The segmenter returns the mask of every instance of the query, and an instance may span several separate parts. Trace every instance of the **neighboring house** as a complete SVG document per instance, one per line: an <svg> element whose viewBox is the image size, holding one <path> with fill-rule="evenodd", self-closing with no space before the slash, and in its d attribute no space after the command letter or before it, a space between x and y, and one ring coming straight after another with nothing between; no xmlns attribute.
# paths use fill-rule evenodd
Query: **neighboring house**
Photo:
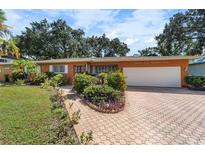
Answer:
<svg viewBox="0 0 205 154"><path fill-rule="evenodd" d="M201 75L205 75L205 57L203 57L198 59L192 60L190 61L189 66L189 75L193 75L196 76Z"/></svg>
<svg viewBox="0 0 205 154"><path fill-rule="evenodd" d="M170 87L180 87L187 86L184 79L188 74L189 60L199 58L192 56L162 56L160 57L115 57L93 58L76 58L58 59L35 61L39 66L41 72L50 72L61 73L65 75L67 82L71 84L74 76L76 73L87 72L96 75L101 72L107 72L118 69L122 70L125 73L127 85L132 86L147 86Z"/></svg>

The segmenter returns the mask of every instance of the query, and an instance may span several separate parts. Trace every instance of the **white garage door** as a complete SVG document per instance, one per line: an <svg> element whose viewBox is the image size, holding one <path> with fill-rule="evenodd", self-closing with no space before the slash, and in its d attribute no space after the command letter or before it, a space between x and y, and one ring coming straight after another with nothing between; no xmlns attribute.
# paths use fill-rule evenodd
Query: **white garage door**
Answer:
<svg viewBox="0 0 205 154"><path fill-rule="evenodd" d="M180 67L126 67L124 68L123 69L124 74L125 73L127 85L130 86L147 86L166 87L181 87L181 73Z"/></svg>

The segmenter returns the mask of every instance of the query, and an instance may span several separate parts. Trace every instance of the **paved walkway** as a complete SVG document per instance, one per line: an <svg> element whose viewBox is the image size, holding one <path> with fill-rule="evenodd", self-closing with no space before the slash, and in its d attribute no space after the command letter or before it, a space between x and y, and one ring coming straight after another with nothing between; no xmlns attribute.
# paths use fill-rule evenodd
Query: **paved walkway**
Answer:
<svg viewBox="0 0 205 154"><path fill-rule="evenodd" d="M79 125L76 128L78 134L83 131L88 131L92 129L95 143L99 144L205 144L205 92L193 91L185 89L163 88L129 88L126 93L127 97L126 105L124 111L116 114L108 114L96 112L80 102L79 98L74 95L70 90L71 87L63 87L68 94L69 100L66 104L74 103L73 104L72 110L76 111L76 110L80 109L82 114Z"/></svg>

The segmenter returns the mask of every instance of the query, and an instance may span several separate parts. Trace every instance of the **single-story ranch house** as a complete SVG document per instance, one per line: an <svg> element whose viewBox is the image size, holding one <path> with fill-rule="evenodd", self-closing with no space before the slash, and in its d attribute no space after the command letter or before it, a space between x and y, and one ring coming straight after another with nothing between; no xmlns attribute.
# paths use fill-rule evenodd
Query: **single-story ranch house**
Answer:
<svg viewBox="0 0 205 154"><path fill-rule="evenodd" d="M38 64L38 69L42 72L49 72L63 73L68 83L72 83L72 80L75 74L75 73L86 72L93 74L97 74L100 72L107 72L118 69L122 70L125 73L127 85L132 86L147 86L170 87L182 87L187 86L184 79L188 74L189 60L199 58L194 56L161 56L159 57L115 57L93 58L78 58L56 59L38 61L34 61ZM11 65L12 64L7 63L3 64L0 64L0 81L4 81L4 74L11 74L12 70Z"/></svg>

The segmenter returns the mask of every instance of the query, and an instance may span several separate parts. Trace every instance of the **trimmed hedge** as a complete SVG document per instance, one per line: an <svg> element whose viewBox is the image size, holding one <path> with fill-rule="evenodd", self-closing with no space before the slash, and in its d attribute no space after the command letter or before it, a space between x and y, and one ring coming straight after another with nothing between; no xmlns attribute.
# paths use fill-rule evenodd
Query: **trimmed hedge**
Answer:
<svg viewBox="0 0 205 154"><path fill-rule="evenodd" d="M204 87L205 85L205 76L187 76L185 79L188 85L192 86L193 87Z"/></svg>

